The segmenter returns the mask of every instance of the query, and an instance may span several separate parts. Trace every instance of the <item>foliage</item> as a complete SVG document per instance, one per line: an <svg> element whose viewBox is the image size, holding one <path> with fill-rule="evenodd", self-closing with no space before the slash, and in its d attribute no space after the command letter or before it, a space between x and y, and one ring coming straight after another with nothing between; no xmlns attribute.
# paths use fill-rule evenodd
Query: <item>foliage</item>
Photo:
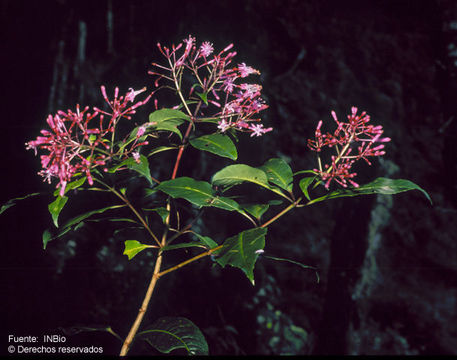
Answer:
<svg viewBox="0 0 457 360"><path fill-rule="evenodd" d="M157 261L143 304L122 346L120 355L126 355L136 339L142 339L164 354L181 348L191 355L208 355L208 347L202 333L191 321L180 317L164 317L138 332L157 282L165 275L209 255L221 267L230 266L240 269L254 286L255 262L264 251L269 226L291 210L335 198L374 194L394 194L410 190L419 190L431 201L427 192L409 180L379 178L366 185L360 185L351 180L357 175L350 169L356 161L383 155L385 146L374 144L389 142L390 138L381 138L382 127L368 124L370 117L364 112L359 116L355 107L347 122L339 121L332 111L337 128L333 134L321 134L322 120L318 123L314 140L308 140L308 146L318 153L318 169L294 171L284 159L274 157L257 167L241 163L228 164L205 180L178 175L183 153L188 146L228 161L238 161L237 132L259 137L273 130L263 126L257 115L268 107L261 97L262 86L245 82L245 78L260 72L245 64L230 65L236 53L232 51L232 44L215 55L212 44L205 42L197 47L194 37L190 36L180 44L169 48L158 45L167 64L153 64L155 70L148 72L155 77L155 90L140 101L134 100L147 89L130 89L121 97L116 87L112 101L108 99L105 87L100 88L108 110L97 108L63 112L47 117L50 130L41 130L42 135L27 143L27 148L47 152L40 157L43 169L40 173L49 183L54 178L58 179L53 201L47 206L56 229L46 229L43 234L43 246L71 231L76 231L87 221L109 220L120 224L131 223L142 229L149 240L147 244L131 238L124 241L124 254L131 260L142 251L155 251ZM221 241L195 231L196 220L212 209L232 212L249 220L251 226ZM180 101L171 108L157 109L150 114L147 122L135 127L126 135L119 131L118 123L130 121L138 107L146 105L155 94L168 89L173 91ZM59 224L60 215L73 196L95 191L109 193L114 202L100 209L93 209ZM249 183L272 197L269 202L259 203L249 199L223 195L230 189L236 190L242 183ZM199 248L201 252L163 271L162 263L169 250ZM167 151L176 151L176 161L170 165L169 178L155 179L150 168L163 165L162 156ZM130 187L123 174L129 177L139 177L152 208L140 207L141 199ZM306 337L303 329L290 325L288 334L292 340ZM327 165L322 166L322 149L326 146L336 151ZM31 194L20 198L13 199L2 206L0 213L13 206L15 202L38 194ZM195 216L184 225L181 220L182 208ZM278 197L288 204L279 211L269 206L278 202ZM291 260L269 256L273 260L290 262L305 268L314 268ZM351 154L352 148L357 149L358 155ZM106 213L109 217L103 219L98 216ZM331 184L341 188L330 189Z"/></svg>

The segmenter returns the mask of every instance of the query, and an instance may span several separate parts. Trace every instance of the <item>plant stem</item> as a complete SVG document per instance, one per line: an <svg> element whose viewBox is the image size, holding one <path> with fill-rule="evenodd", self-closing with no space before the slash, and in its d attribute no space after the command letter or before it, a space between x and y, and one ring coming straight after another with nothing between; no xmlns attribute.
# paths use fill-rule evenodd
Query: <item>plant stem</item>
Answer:
<svg viewBox="0 0 457 360"><path fill-rule="evenodd" d="M334 163L337 164L344 155L352 142L353 138L354 138L354 134L352 134L350 138L342 150L338 155ZM330 165L328 169L327 168L326 173L330 173L333 167L333 165ZM321 167L321 165L319 162L319 166ZM320 163L320 158L319 161ZM321 168L320 170L322 171Z"/></svg>
<svg viewBox="0 0 457 360"><path fill-rule="evenodd" d="M153 273L145 296L142 305L139 310L138 314L125 340L121 349L120 356L125 356L128 352L130 347L139 328L146 312L153 293L154 289L159 278L159 274L163 258L161 250L159 250L156 261ZM166 219L166 227L162 236L160 247L163 248L166 244L166 240L168 232L168 228L170 221L170 215L168 215ZM167 210L170 211L170 203L168 200L167 206Z"/></svg>
<svg viewBox="0 0 457 360"><path fill-rule="evenodd" d="M210 255L214 252L221 249L224 245L220 245L218 246L198 255L192 258L178 264L172 267L157 274L158 279L159 278L166 274L176 270L204 257Z"/></svg>
<svg viewBox="0 0 457 360"><path fill-rule="evenodd" d="M218 246L196 256L192 258L178 264L157 274L158 279L159 278L166 274L179 269L189 264L206 256L210 255L214 252L220 250L224 246L223 244ZM258 228L263 228L269 225L275 221L294 208L298 206L302 198L300 197L286 208L269 220Z"/></svg>
<svg viewBox="0 0 457 360"><path fill-rule="evenodd" d="M160 247L161 244L156 236L152 231L144 219L138 212L130 203L127 198L118 193L115 189L112 189L112 192L126 203L128 206L137 217L140 221L144 227L149 233Z"/></svg>
<svg viewBox="0 0 457 360"><path fill-rule="evenodd" d="M177 174L178 169L181 159L185 146L185 144L190 134L190 132L193 126L193 120L191 120L191 122L189 124L184 137L182 143L179 147L178 155L177 156L172 174L171 179L175 179Z"/></svg>
<svg viewBox="0 0 457 360"><path fill-rule="evenodd" d="M301 197L291 204L286 208L269 220L260 226L260 228L262 228L266 227L272 223L277 220L289 211L296 207L300 202L302 199Z"/></svg>
<svg viewBox="0 0 457 360"><path fill-rule="evenodd" d="M120 352L119 356L126 356L142 321L147 309L153 292L157 282L159 278L158 274L159 274L162 262L162 254L159 252L155 265L153 274L150 282L145 296L136 318L124 342Z"/></svg>

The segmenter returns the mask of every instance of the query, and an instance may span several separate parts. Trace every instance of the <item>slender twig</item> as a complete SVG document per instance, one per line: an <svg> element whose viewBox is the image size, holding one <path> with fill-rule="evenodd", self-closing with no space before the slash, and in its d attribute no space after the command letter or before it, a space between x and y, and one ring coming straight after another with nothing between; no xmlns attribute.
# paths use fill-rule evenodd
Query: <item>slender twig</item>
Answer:
<svg viewBox="0 0 457 360"><path fill-rule="evenodd" d="M187 141L190 135L190 133L194 125L194 121L202 103L200 100L197 105L193 117L191 113L190 116L190 122L186 130L182 143L179 147L178 154L175 163L171 179L175 179L177 174L178 168L181 161L182 155L184 151ZM189 108L186 106L187 111L190 112ZM178 91L181 96L182 97L181 91ZM183 103L185 104L185 102L183 99Z"/></svg>
<svg viewBox="0 0 457 360"><path fill-rule="evenodd" d="M140 308L137 316L125 340L121 349L120 356L126 356L142 321L148 307L150 300L158 279L159 279L158 274L159 274L162 262L162 255L159 251L156 261L153 274L150 282L144 299Z"/></svg>
<svg viewBox="0 0 457 360"><path fill-rule="evenodd" d="M286 208L269 220L260 226L260 228L262 228L266 227L272 223L277 220L281 217L286 213L294 208L299 204L302 199L301 197L291 204Z"/></svg>
<svg viewBox="0 0 457 360"><path fill-rule="evenodd" d="M184 137L181 145L180 145L175 163L172 174L171 179L175 179L177 174L178 168L185 148L185 144L190 134L190 132L193 126L193 121L191 117L191 121L188 126Z"/></svg>
<svg viewBox="0 0 457 360"><path fill-rule="evenodd" d="M204 257L210 255L214 252L221 249L224 245L220 245L218 246L198 255L192 258L180 263L176 265L157 274L158 279L159 278L166 274L176 270Z"/></svg>
<svg viewBox="0 0 457 360"><path fill-rule="evenodd" d="M153 274L150 281L146 294L143 301L142 305L139 310L136 318L125 340L121 349L120 356L125 356L128 352L136 334L141 324L150 302L154 289L159 278L158 274L159 274L163 258L161 250L159 252L156 261ZM168 228L170 223L170 202L168 199L167 204L168 215L165 222L165 229L160 243L160 247L163 248L166 244L166 240L168 232Z"/></svg>
<svg viewBox="0 0 457 360"><path fill-rule="evenodd" d="M98 179L94 177L94 180L105 186L110 191L122 200L132 211L140 221L141 223L160 247L160 242L156 236L152 231L145 220L132 205L128 200L128 199L118 192L117 190Z"/></svg>
<svg viewBox="0 0 457 360"><path fill-rule="evenodd" d="M196 256L192 258L182 262L176 265L157 274L159 278L166 274L179 269L189 264L206 256L210 255L214 252L219 250L225 245L223 244L218 246ZM269 225L278 219L293 208L298 206L302 198L300 197L294 202L286 208L269 220L258 228L263 228Z"/></svg>

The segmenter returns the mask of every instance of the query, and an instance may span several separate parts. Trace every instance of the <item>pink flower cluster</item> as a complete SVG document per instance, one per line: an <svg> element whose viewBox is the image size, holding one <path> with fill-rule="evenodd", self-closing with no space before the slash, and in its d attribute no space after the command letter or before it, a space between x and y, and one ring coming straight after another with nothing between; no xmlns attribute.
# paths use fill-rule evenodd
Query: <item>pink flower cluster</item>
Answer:
<svg viewBox="0 0 457 360"><path fill-rule="evenodd" d="M147 89L136 91L132 89L124 96L118 97L119 89L115 88L115 96L113 101L109 101L104 86L100 88L104 98L111 108L111 113L95 108L93 113L88 112L88 106L81 112L78 104L74 113L71 109L66 112L59 110L54 116L48 115L47 122L51 130L41 130L42 136L38 136L36 140L26 143L26 149L34 149L36 155L38 149L47 151L47 155L41 155L41 162L43 169L38 173L50 183L52 177L60 178L56 188L60 188L60 196L64 195L66 186L72 177L81 173L88 178L89 185L94 184L90 170L100 165L104 165L114 156L111 141L104 136L110 134L114 135L116 124L121 117L129 118L129 115L134 114L136 108L146 103L150 97L129 106L129 102L133 103L136 96ZM137 147L146 144L135 141L122 155L127 155ZM111 116L108 124L104 127L104 115Z"/></svg>
<svg viewBox="0 0 457 360"><path fill-rule="evenodd" d="M358 109L352 106L352 113L348 116L348 121L344 122L337 119L336 113L332 111L332 116L336 123L337 127L333 134L329 133L325 134L321 133L322 120L318 122L315 132L315 140L308 139L308 147L319 154L325 146L336 149L336 155L331 155L331 163L322 167L320 158L318 158L319 162L319 169L314 169L325 183L327 190L332 180L334 180L342 186L347 188L347 181L354 187L360 186L352 180L357 174L351 171L352 165L358 160L363 159L370 165L369 157L381 156L385 154L383 143L388 142L392 139L386 137L382 138L383 130L382 125L374 126L368 123L371 117L364 112L357 116Z"/></svg>
<svg viewBox="0 0 457 360"><path fill-rule="evenodd" d="M219 119L218 128L222 133L231 128L251 133L251 136L260 136L272 130L272 128L265 128L257 114L268 107L261 97L262 86L239 81L253 74L260 75L259 71L243 63L235 67L228 67L237 53L232 50L233 44L229 45L217 54L213 54L214 50L213 45L206 41L197 47L195 38L190 36L177 46L173 45L171 49L158 44L158 48L168 61L168 66L164 66L154 63L152 64L159 70L148 73L157 76L155 84L158 88L161 80L166 80L172 82L172 89L183 92L182 85L183 71L187 68L193 75L193 81L188 90L189 101L203 102L214 105L218 110L210 114L203 114L203 107L199 106L195 114L188 114L194 116L194 120L198 121L198 116ZM183 51L178 53L182 47Z"/></svg>

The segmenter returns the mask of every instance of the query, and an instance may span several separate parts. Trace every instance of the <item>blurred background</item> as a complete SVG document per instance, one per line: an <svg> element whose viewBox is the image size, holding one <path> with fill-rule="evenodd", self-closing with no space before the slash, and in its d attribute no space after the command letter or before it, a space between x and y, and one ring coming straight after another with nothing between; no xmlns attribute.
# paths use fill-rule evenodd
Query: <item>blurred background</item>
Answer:
<svg viewBox="0 0 457 360"><path fill-rule="evenodd" d="M373 124L382 124L391 139L385 157L359 169L358 183L366 183L379 176L412 180L431 194L433 206L418 192L330 201L296 211L269 227L265 254L287 258L318 268L319 284L314 271L261 257L256 264L254 288L239 269L213 267L209 258L188 266L160 281L144 323L150 323L162 316L185 316L203 331L212 355L331 354L443 355L457 353L457 117L457 2L448 0L310 1L289 0L201 1L71 1L67 0L23 1L2 0L0 9L1 65L3 89L0 132L3 143L0 203L33 192L54 190L36 174L40 169L40 161L23 144L39 135L48 114L83 105L98 106L104 104L98 87L103 84L109 89L153 88L153 78L147 74L151 62L161 60L155 43L176 44L192 33L199 42L211 41L218 50L233 42L238 53L236 60L260 69L264 96L270 107L263 115L264 123L275 130L262 138L241 140L240 161L257 167L270 157L281 157L290 163L294 171L315 167L315 158L305 145L320 119L331 122L331 109L342 118L353 105L371 115ZM87 224L78 232L50 243L46 251L42 249L41 233L53 224L46 207L53 197L43 196L25 200L0 215L1 247L0 277L1 295L1 354L6 354L7 336L62 334L60 329L78 325L110 326L124 338L135 317L152 271L153 254L141 253L130 263L123 254L123 240L113 236L110 226ZM222 167L220 158L187 152L180 173L205 180ZM217 211L209 213L201 225L204 235L231 236L246 228L246 224ZM81 333L67 338L67 344L104 346L104 353L118 354L121 343L108 333ZM78 200L62 212L61 218L103 206L102 199ZM148 349L139 345L130 354L147 354ZM158 176L169 163L157 167Z"/></svg>

